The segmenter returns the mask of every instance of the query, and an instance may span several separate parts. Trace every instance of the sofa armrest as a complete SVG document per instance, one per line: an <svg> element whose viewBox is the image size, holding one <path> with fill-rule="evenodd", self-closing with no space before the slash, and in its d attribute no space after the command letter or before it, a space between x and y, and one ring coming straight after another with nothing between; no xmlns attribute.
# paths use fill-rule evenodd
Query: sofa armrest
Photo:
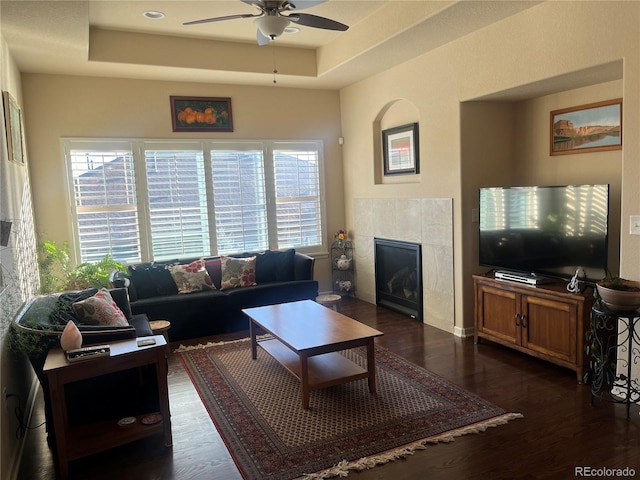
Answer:
<svg viewBox="0 0 640 480"><path fill-rule="evenodd" d="M104 327L93 329L87 329L87 326L83 326L83 328L79 328L82 335L83 345L94 344L107 344L115 341L135 338L138 336L136 330L133 326L118 328L112 328L106 331Z"/></svg>
<svg viewBox="0 0 640 480"><path fill-rule="evenodd" d="M314 270L315 258L299 252L295 252L294 259L294 280L313 280Z"/></svg>
<svg viewBox="0 0 640 480"><path fill-rule="evenodd" d="M119 288L113 288L108 291L115 302L122 311L129 322L132 317L132 313L129 298L128 289L124 287Z"/></svg>

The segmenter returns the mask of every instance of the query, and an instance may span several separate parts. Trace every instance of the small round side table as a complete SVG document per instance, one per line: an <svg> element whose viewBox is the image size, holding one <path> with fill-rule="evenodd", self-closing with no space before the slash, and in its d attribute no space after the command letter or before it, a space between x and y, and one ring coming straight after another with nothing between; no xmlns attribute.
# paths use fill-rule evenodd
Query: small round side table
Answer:
<svg viewBox="0 0 640 480"><path fill-rule="evenodd" d="M169 342L168 331L171 326L171 322L164 320L155 320L148 322L152 330L154 335L162 334L165 338L167 345Z"/></svg>
<svg viewBox="0 0 640 480"><path fill-rule="evenodd" d="M326 307L331 308L338 313L338 307L341 300L341 296L336 294L327 294L325 295L320 295L316 297L316 302Z"/></svg>

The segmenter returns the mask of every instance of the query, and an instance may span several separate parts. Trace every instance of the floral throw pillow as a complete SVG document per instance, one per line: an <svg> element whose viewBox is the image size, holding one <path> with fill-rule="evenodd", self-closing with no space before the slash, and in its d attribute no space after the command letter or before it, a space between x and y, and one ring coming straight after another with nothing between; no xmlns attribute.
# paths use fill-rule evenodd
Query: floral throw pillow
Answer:
<svg viewBox="0 0 640 480"><path fill-rule="evenodd" d="M128 326L129 324L126 317L122 311L117 305L106 288L102 288L94 295L84 300L73 303L72 307L79 324L94 325L117 326Z"/></svg>
<svg viewBox="0 0 640 480"><path fill-rule="evenodd" d="M167 267L178 289L178 293L183 294L214 289L213 283L205 267L205 262L202 258L185 265L172 265Z"/></svg>
<svg viewBox="0 0 640 480"><path fill-rule="evenodd" d="M221 259L221 290L229 289L233 288L251 286L256 284L255 269L256 256L241 258L229 257L223 256Z"/></svg>

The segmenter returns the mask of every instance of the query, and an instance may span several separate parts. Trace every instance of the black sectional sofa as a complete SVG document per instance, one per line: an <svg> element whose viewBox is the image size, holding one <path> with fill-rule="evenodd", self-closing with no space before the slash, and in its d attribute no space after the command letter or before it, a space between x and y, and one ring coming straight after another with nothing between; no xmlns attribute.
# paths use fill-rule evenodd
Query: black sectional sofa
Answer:
<svg viewBox="0 0 640 480"><path fill-rule="evenodd" d="M251 252L230 256L235 259L246 259L255 257L255 285L231 287L222 285L224 279L224 257L212 257L181 259L159 262L130 264L126 268L127 272L115 272L111 279L113 286L124 286L128 288L132 314L146 314L149 320L169 320L172 326L168 331L170 342L248 329L248 318L240 311L244 308L317 298L318 292L318 282L313 279L314 258L291 249L286 251L273 251ZM190 265L202 260L213 285L191 293L179 293L177 284L170 267Z"/></svg>

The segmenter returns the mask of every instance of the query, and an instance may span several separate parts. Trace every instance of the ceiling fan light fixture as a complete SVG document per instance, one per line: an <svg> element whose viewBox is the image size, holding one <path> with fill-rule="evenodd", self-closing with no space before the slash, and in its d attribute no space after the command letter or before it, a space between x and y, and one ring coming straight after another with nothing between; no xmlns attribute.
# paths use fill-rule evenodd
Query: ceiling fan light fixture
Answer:
<svg viewBox="0 0 640 480"><path fill-rule="evenodd" d="M290 22L286 17L267 15L255 19L254 22L263 35L273 40L283 34L284 30L288 26Z"/></svg>

